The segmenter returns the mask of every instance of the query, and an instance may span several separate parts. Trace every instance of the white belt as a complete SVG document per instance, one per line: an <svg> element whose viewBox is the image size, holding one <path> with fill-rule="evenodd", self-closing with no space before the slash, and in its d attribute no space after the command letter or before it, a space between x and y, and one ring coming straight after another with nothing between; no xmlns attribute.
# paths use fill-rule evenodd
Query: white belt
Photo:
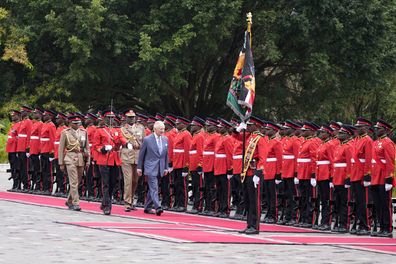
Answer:
<svg viewBox="0 0 396 264"><path fill-rule="evenodd" d="M316 161L316 164L319 165L329 165L330 163L330 161L328 160L319 160L321 161Z"/></svg>
<svg viewBox="0 0 396 264"><path fill-rule="evenodd" d="M18 137L22 138L26 138L28 136L25 134L18 134Z"/></svg>
<svg viewBox="0 0 396 264"><path fill-rule="evenodd" d="M89 144L89 147L92 147L92 144Z"/></svg>
<svg viewBox="0 0 396 264"><path fill-rule="evenodd" d="M387 163L385 159L380 159L380 161L384 164L386 164ZM376 162L376 160L374 159L372 159L372 164L375 164Z"/></svg>
<svg viewBox="0 0 396 264"><path fill-rule="evenodd" d="M281 157L285 160L288 160L295 159L295 156L293 155L284 155Z"/></svg>
<svg viewBox="0 0 396 264"><path fill-rule="evenodd" d="M40 141L50 141L50 138L41 138Z"/></svg>
<svg viewBox="0 0 396 264"><path fill-rule="evenodd" d="M197 150L191 150L190 149L189 154L197 154Z"/></svg>
<svg viewBox="0 0 396 264"><path fill-rule="evenodd" d="M307 158L299 158L298 157L297 162L302 163L307 163L311 162L311 159Z"/></svg>
<svg viewBox="0 0 396 264"><path fill-rule="evenodd" d="M227 157L226 154L216 154L215 157L218 158L226 158Z"/></svg>
<svg viewBox="0 0 396 264"><path fill-rule="evenodd" d="M8 139L14 138L12 136L8 136Z"/></svg>
<svg viewBox="0 0 396 264"><path fill-rule="evenodd" d="M235 155L234 154L233 159L242 159L242 155Z"/></svg>
<svg viewBox="0 0 396 264"><path fill-rule="evenodd" d="M40 140L38 139L41 139L37 136L31 136L30 139Z"/></svg>
<svg viewBox="0 0 396 264"><path fill-rule="evenodd" d="M59 145L59 141L55 141L54 144L55 145Z"/></svg>
<svg viewBox="0 0 396 264"><path fill-rule="evenodd" d="M173 153L184 153L184 149L175 149L174 148Z"/></svg>
<svg viewBox="0 0 396 264"><path fill-rule="evenodd" d="M203 155L214 155L214 152L212 151L203 151Z"/></svg>
<svg viewBox="0 0 396 264"><path fill-rule="evenodd" d="M347 163L334 163L334 167L336 168L340 168L347 167Z"/></svg>
<svg viewBox="0 0 396 264"><path fill-rule="evenodd" d="M359 159L360 163L365 163L365 159ZM351 161L353 163L355 163L355 159L352 158Z"/></svg>
<svg viewBox="0 0 396 264"><path fill-rule="evenodd" d="M268 158L267 157L266 162L276 162L277 160L277 158Z"/></svg>

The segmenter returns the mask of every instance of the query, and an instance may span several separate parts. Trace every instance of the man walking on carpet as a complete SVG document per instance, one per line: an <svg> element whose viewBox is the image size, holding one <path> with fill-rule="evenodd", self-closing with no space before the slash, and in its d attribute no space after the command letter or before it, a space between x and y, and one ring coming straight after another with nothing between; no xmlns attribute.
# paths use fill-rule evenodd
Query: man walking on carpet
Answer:
<svg viewBox="0 0 396 264"><path fill-rule="evenodd" d="M158 193L158 179L166 174L168 170L168 139L163 135L165 128L163 121L156 121L154 125L154 133L144 138L140 151L137 168L138 175L140 176L144 173L147 178L147 182L149 188L144 208L144 213L150 214L154 214L154 212L151 208L152 204L154 204L155 212L156 215L160 216L162 214L163 210L160 205Z"/></svg>

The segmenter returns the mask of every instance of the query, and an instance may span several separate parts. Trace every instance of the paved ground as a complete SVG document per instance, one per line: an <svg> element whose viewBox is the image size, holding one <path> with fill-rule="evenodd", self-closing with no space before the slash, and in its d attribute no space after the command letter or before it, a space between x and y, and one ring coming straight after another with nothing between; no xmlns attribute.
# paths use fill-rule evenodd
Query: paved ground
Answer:
<svg viewBox="0 0 396 264"><path fill-rule="evenodd" d="M107 216L81 212L76 212L4 201L0 200L0 218L2 228L0 230L0 263L105 263L117 263L121 261L128 261L128 263L141 263L145 261L152 263L183 263L187 261L194 263L291 263L396 263L396 256L392 255L351 249L337 246L276 245L228 244L195 244L166 242L123 234L62 224L58 222L74 222L78 221L148 223L144 221L113 216ZM7 174L0 172L0 192L10 187ZM268 233L259 235L265 237Z"/></svg>

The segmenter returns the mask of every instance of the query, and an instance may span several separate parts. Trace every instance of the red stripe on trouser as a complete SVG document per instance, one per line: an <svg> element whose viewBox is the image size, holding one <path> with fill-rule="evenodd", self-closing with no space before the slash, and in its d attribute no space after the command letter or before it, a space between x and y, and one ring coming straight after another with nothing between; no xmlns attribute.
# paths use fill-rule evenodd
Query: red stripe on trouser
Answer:
<svg viewBox="0 0 396 264"><path fill-rule="evenodd" d="M331 213L332 211L333 205L330 204L333 200L333 195L332 188L329 188L329 224L328 222L329 226L331 226L332 221L332 217Z"/></svg>
<svg viewBox="0 0 396 264"><path fill-rule="evenodd" d="M202 187L202 175L200 174L198 174L199 180L199 199L198 208L196 209L201 210L202 210L202 198L203 200L202 189L201 191Z"/></svg>
<svg viewBox="0 0 396 264"><path fill-rule="evenodd" d="M259 230L261 218L261 203L260 186L260 181L257 185L257 214L256 229Z"/></svg>
<svg viewBox="0 0 396 264"><path fill-rule="evenodd" d="M295 220L297 223L300 217L300 211L297 206L296 213L296 218ZM297 185L293 183L296 195L296 197L300 197ZM297 202L300 203L300 201Z"/></svg>
<svg viewBox="0 0 396 264"><path fill-rule="evenodd" d="M184 207L187 208L188 196L188 194L186 186L186 180L187 176L185 177L183 177L184 188L184 192L185 196L184 194L185 198L184 196L185 200L184 203Z"/></svg>
<svg viewBox="0 0 396 264"><path fill-rule="evenodd" d="M351 198L350 197L350 188L348 188L347 191L347 224L346 228L349 229L350 223L350 216L349 218L350 210L350 206L348 204Z"/></svg>
<svg viewBox="0 0 396 264"><path fill-rule="evenodd" d="M317 198L316 187L312 187L311 190L312 188L312 198ZM311 224L314 225L315 223L315 211L317 215L318 213L318 211L317 213L314 209L312 215ZM315 202L313 206L316 206L316 201L317 203L316 199Z"/></svg>
<svg viewBox="0 0 396 264"><path fill-rule="evenodd" d="M230 210L230 201L231 197L229 196L231 196L230 185L230 180L228 179L228 175L227 178L227 209L226 213L229 214Z"/></svg>
<svg viewBox="0 0 396 264"><path fill-rule="evenodd" d="M27 183L27 188L30 189L31 185L30 183L31 179L29 173L29 159L30 158L26 157L26 167Z"/></svg>
<svg viewBox="0 0 396 264"><path fill-rule="evenodd" d="M278 197L277 199L278 195L278 191L276 189L276 185L275 187L275 219L277 222L278 218Z"/></svg>
<svg viewBox="0 0 396 264"><path fill-rule="evenodd" d="M371 222L369 220L369 210L367 206L368 202L369 202L368 191L368 187L364 187L365 192L365 196L366 210L366 222L369 229L371 229Z"/></svg>
<svg viewBox="0 0 396 264"><path fill-rule="evenodd" d="M393 228L392 215L393 217L392 208L392 188L389 192L388 190L389 196L389 200L388 204L389 210L389 232L393 232Z"/></svg>

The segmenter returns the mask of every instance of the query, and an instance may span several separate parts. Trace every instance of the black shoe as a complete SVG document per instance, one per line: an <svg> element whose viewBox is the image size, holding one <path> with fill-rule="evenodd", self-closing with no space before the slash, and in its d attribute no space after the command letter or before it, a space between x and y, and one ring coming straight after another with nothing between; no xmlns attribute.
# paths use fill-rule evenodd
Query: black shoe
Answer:
<svg viewBox="0 0 396 264"><path fill-rule="evenodd" d="M169 210L170 209L169 206L165 205L163 206L161 206L163 210Z"/></svg>
<svg viewBox="0 0 396 264"><path fill-rule="evenodd" d="M73 208L73 204L69 203L66 201L65 204L68 208L68 209L72 209Z"/></svg>
<svg viewBox="0 0 396 264"><path fill-rule="evenodd" d="M168 210L171 211L177 212L179 209L180 208L176 206L171 208Z"/></svg>
<svg viewBox="0 0 396 264"><path fill-rule="evenodd" d="M337 232L340 233L346 233L349 231L347 229L343 227L339 227Z"/></svg>
<svg viewBox="0 0 396 264"><path fill-rule="evenodd" d="M358 231L357 229L356 235L363 236L371 235L370 234L370 232L366 229L359 229Z"/></svg>
<svg viewBox="0 0 396 264"><path fill-rule="evenodd" d="M104 205L102 203L100 206L100 210L104 210Z"/></svg>
<svg viewBox="0 0 396 264"><path fill-rule="evenodd" d="M61 197L61 194L58 192L56 192L52 195L55 197Z"/></svg>
<svg viewBox="0 0 396 264"><path fill-rule="evenodd" d="M76 211L81 211L81 207L78 205L73 205L71 209L71 210Z"/></svg>
<svg viewBox="0 0 396 264"><path fill-rule="evenodd" d="M94 197L92 196L88 196L86 200L89 201L94 201Z"/></svg>
<svg viewBox="0 0 396 264"><path fill-rule="evenodd" d="M198 210L194 208L190 211L187 211L187 213L192 214L198 214Z"/></svg>
<svg viewBox="0 0 396 264"><path fill-rule="evenodd" d="M174 211L179 212L185 212L186 210L186 208L184 207L178 207L177 210Z"/></svg>
<svg viewBox="0 0 396 264"><path fill-rule="evenodd" d="M356 234L357 232L357 230L353 228L348 232L351 234Z"/></svg>
<svg viewBox="0 0 396 264"><path fill-rule="evenodd" d="M126 212L130 212L131 211L131 207L125 207L124 211Z"/></svg>
<svg viewBox="0 0 396 264"><path fill-rule="evenodd" d="M132 211L136 211L137 210L136 206L132 204L131 207L130 207Z"/></svg>
<svg viewBox="0 0 396 264"><path fill-rule="evenodd" d="M295 220L290 220L286 222L285 225L288 226L293 226L297 223L296 222Z"/></svg>
<svg viewBox="0 0 396 264"><path fill-rule="evenodd" d="M370 235L370 236L375 237L379 236L378 235L378 234L377 230L373 230Z"/></svg>
<svg viewBox="0 0 396 264"><path fill-rule="evenodd" d="M325 224L321 226L318 228L318 230L323 231L330 231L331 229L331 227L329 225Z"/></svg>
<svg viewBox="0 0 396 264"><path fill-rule="evenodd" d="M255 234L259 234L259 230L256 229L252 227L248 228L245 232L245 234L250 235Z"/></svg>
<svg viewBox="0 0 396 264"><path fill-rule="evenodd" d="M382 231L378 233L378 237L383 237L392 238L393 236L392 232L386 231Z"/></svg>
<svg viewBox="0 0 396 264"><path fill-rule="evenodd" d="M282 219L278 220L276 224L279 225L285 225L286 223L286 221L284 220L280 220Z"/></svg>
<svg viewBox="0 0 396 264"><path fill-rule="evenodd" d="M248 227L247 227L243 230L240 230L237 232L242 234L247 232L246 231L250 228Z"/></svg>
<svg viewBox="0 0 396 264"><path fill-rule="evenodd" d="M315 230L319 230L320 226L316 224L314 224L313 226L312 224L312 229Z"/></svg>
<svg viewBox="0 0 396 264"><path fill-rule="evenodd" d="M340 227L333 227L335 228L331 229L331 232L338 232L339 228Z"/></svg>
<svg viewBox="0 0 396 264"><path fill-rule="evenodd" d="M137 202L136 207L144 207L144 203L142 202Z"/></svg>
<svg viewBox="0 0 396 264"><path fill-rule="evenodd" d="M243 219L243 215L241 214L235 214L233 217L233 219L238 220L242 220Z"/></svg>
<svg viewBox="0 0 396 264"><path fill-rule="evenodd" d="M110 215L111 213L111 209L107 207L106 209L105 207L103 211L105 215Z"/></svg>
<svg viewBox="0 0 396 264"><path fill-rule="evenodd" d="M215 217L219 217L220 216L220 212L216 212L211 215L211 216Z"/></svg>
<svg viewBox="0 0 396 264"><path fill-rule="evenodd" d="M43 190L42 195L49 196L51 195L51 192L47 190L48 191L44 191Z"/></svg>
<svg viewBox="0 0 396 264"><path fill-rule="evenodd" d="M229 216L229 215L225 213L222 213L218 216L221 218L228 218Z"/></svg>
<svg viewBox="0 0 396 264"><path fill-rule="evenodd" d="M155 214L155 212L151 209L144 209L144 213L147 214Z"/></svg>
<svg viewBox="0 0 396 264"><path fill-rule="evenodd" d="M22 189L21 192L24 193L28 193L28 189Z"/></svg>
<svg viewBox="0 0 396 264"><path fill-rule="evenodd" d="M301 226L301 227L306 228L311 228L312 226L312 224L308 223L303 223Z"/></svg>
<svg viewBox="0 0 396 264"><path fill-rule="evenodd" d="M160 207L156 209L156 215L159 216L163 213L163 209Z"/></svg>

